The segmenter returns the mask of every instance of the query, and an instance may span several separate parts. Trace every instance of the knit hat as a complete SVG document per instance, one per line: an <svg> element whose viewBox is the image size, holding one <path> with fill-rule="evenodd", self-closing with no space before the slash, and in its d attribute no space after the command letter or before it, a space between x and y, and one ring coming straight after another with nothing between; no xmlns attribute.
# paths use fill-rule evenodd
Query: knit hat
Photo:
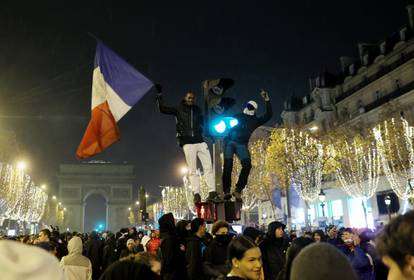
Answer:
<svg viewBox="0 0 414 280"><path fill-rule="evenodd" d="M341 280L356 280L356 277L347 258L337 249L331 245L326 243L315 243L304 248L293 261L290 277L291 280L299 280L303 279L310 280L330 279Z"/></svg>
<svg viewBox="0 0 414 280"><path fill-rule="evenodd" d="M0 240L0 265L1 279L14 280L19 280L23 279L28 280L65 280L62 268L59 265L58 259L51 254L40 248L23 244L15 241L5 240Z"/></svg>
<svg viewBox="0 0 414 280"><path fill-rule="evenodd" d="M135 243L134 239L128 239L126 245L127 243L127 245L131 243L135 245Z"/></svg>

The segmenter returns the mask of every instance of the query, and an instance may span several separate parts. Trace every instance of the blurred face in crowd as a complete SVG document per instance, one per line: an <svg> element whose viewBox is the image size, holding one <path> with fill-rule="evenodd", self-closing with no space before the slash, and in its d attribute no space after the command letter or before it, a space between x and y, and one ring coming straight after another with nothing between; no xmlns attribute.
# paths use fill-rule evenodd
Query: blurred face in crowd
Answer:
<svg viewBox="0 0 414 280"><path fill-rule="evenodd" d="M328 232L328 234L329 238L334 239L332 238L336 238L337 234L337 230L336 227L331 228Z"/></svg>
<svg viewBox="0 0 414 280"><path fill-rule="evenodd" d="M244 254L242 259L238 260L237 258L233 258L232 263L232 270L233 270L244 279L252 280L256 280L260 279L262 266L261 253L260 249L257 247L253 247L255 248L248 249Z"/></svg>
<svg viewBox="0 0 414 280"><path fill-rule="evenodd" d="M280 227L276 229L275 232L275 237L278 238L282 238L284 234L283 228L281 227Z"/></svg>
<svg viewBox="0 0 414 280"><path fill-rule="evenodd" d="M222 227L218 229L216 233L216 235L228 235L229 231L227 227Z"/></svg>
<svg viewBox="0 0 414 280"><path fill-rule="evenodd" d="M342 235L342 240L344 241L348 240L352 240L353 238L353 234L346 231L344 231Z"/></svg>
<svg viewBox="0 0 414 280"><path fill-rule="evenodd" d="M161 263L158 261L157 261L153 260L155 261L150 261L151 271L160 276L161 274Z"/></svg>
<svg viewBox="0 0 414 280"><path fill-rule="evenodd" d="M405 280L414 279L414 256L407 256L406 259L406 263L402 270L397 263L393 259L388 256L384 256L382 259L383 263L388 267L389 271L387 280Z"/></svg>
<svg viewBox="0 0 414 280"><path fill-rule="evenodd" d="M204 224L200 226L199 231L201 236L203 236L206 232L206 225L204 222Z"/></svg>
<svg viewBox="0 0 414 280"><path fill-rule="evenodd" d="M184 99L184 103L189 106L191 106L195 104L195 97L194 93L190 92L189 92L185 95Z"/></svg>
<svg viewBox="0 0 414 280"><path fill-rule="evenodd" d="M132 242L128 242L130 243L127 243L127 247L129 251L133 251L133 250L135 246L136 245Z"/></svg>
<svg viewBox="0 0 414 280"><path fill-rule="evenodd" d="M318 233L314 233L314 234L313 238L315 242L320 242L321 241L321 237Z"/></svg>
<svg viewBox="0 0 414 280"><path fill-rule="evenodd" d="M47 242L49 241L49 237L45 234L44 233L43 231L40 231L38 239L39 239L39 242Z"/></svg>

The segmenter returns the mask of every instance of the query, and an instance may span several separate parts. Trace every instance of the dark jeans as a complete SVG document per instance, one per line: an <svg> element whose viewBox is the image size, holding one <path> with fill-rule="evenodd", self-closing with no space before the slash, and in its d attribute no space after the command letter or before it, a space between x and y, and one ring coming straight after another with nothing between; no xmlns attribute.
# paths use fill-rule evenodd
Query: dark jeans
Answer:
<svg viewBox="0 0 414 280"><path fill-rule="evenodd" d="M251 162L250 156L247 144L242 144L232 141L226 141L224 145L224 158L223 179L222 177L223 185L223 189L224 193L230 193L231 185L231 177L233 165L233 156L235 153L241 163L242 167L238 180L236 184L236 191L241 192L245 187L247 183L249 174L252 167Z"/></svg>

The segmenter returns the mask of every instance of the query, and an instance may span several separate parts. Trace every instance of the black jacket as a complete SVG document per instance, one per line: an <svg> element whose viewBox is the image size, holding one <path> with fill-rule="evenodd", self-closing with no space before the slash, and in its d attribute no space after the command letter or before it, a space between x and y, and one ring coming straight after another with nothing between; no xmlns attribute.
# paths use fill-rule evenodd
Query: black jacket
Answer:
<svg viewBox="0 0 414 280"><path fill-rule="evenodd" d="M273 115L272 110L271 102L266 100L266 111L264 115L260 117L247 115L243 113L237 114L232 116L238 120L238 125L232 128L229 134L226 138L227 142L229 140L234 141L240 144L248 144L250 137L254 130L268 121Z"/></svg>
<svg viewBox="0 0 414 280"><path fill-rule="evenodd" d="M231 236L222 236L227 238L227 240L219 240L223 237L219 236L216 236L211 243L207 248L205 252L203 266L203 270L205 275L207 279L215 279L221 275L227 275L231 268L227 265L227 249L228 245L231 240Z"/></svg>
<svg viewBox="0 0 414 280"><path fill-rule="evenodd" d="M107 268L100 278L100 280L108 280L131 279L137 279L156 280L160 279L156 274L152 272L150 268L145 265L137 263L133 261L116 261Z"/></svg>
<svg viewBox="0 0 414 280"><path fill-rule="evenodd" d="M275 238L275 231L280 223L276 222L271 222L268 227L268 233L263 241L259 246L261 250L262 256L264 275L266 280L273 280L277 279L278 274L283 269L285 262L286 251L289 245L288 239L282 238Z"/></svg>
<svg viewBox="0 0 414 280"><path fill-rule="evenodd" d="M90 259L92 265L93 275L93 279L98 279L101 273L101 269L103 262L103 250L104 244L102 240L100 240L96 233L93 232L88 240L85 245L86 252L86 256Z"/></svg>
<svg viewBox="0 0 414 280"><path fill-rule="evenodd" d="M187 265L187 275L189 280L193 280L204 279L203 271L202 266L202 257L201 238L198 237L194 235L187 239L186 257Z"/></svg>
<svg viewBox="0 0 414 280"><path fill-rule="evenodd" d="M201 110L197 105L189 106L184 104L184 100L176 107L169 107L164 105L162 97L159 97L157 100L158 107L161 113L172 115L176 116L176 128L177 134L176 136L180 146L182 147L186 144L191 144L200 143L204 142L203 137L203 118Z"/></svg>
<svg viewBox="0 0 414 280"><path fill-rule="evenodd" d="M159 224L161 243L160 242L161 260L161 275L163 280L177 280L186 279L185 267L185 263L181 261L177 257L180 253L179 245L177 237L175 231L174 219L173 214L169 213L162 216L159 220Z"/></svg>

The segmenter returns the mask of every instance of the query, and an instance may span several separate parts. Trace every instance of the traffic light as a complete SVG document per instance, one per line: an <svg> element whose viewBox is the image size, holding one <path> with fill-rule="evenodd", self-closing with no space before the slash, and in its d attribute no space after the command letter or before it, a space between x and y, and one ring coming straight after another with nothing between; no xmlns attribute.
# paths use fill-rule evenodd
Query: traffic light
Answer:
<svg viewBox="0 0 414 280"><path fill-rule="evenodd" d="M230 117L219 117L215 119L214 119L211 124L211 128L213 135L220 136L226 136L230 129L238 125L238 121L236 118Z"/></svg>
<svg viewBox="0 0 414 280"><path fill-rule="evenodd" d="M230 128L231 128L238 124L237 120L226 116L227 111L235 104L235 99L230 97L226 96L229 88L233 86L234 80L227 78L221 78L219 79L211 80L207 80L203 82L204 92L205 106L207 130L208 135L215 137L222 137L226 136Z"/></svg>
<svg viewBox="0 0 414 280"><path fill-rule="evenodd" d="M230 87L234 85L234 80L227 78L220 78L222 79L208 80L204 81L204 96L206 104L207 110L220 115L224 113L231 107L235 104L235 98L225 97L226 93Z"/></svg>

